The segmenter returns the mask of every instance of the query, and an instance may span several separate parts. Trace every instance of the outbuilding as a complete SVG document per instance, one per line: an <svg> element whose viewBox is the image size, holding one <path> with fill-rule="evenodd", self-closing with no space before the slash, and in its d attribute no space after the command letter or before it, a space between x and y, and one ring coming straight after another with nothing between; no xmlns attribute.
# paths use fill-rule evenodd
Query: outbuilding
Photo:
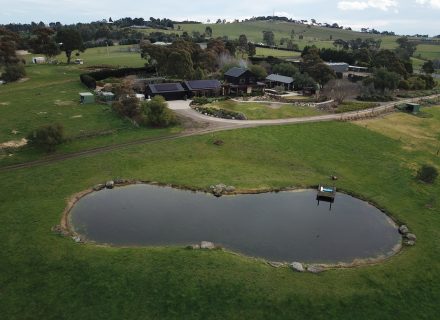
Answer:
<svg viewBox="0 0 440 320"><path fill-rule="evenodd" d="M190 95L190 96L194 96L199 97L197 96L215 97L220 95L221 91L221 85L220 81L216 80L193 80L189 81L184 81L184 86L188 91Z"/></svg>
<svg viewBox="0 0 440 320"><path fill-rule="evenodd" d="M159 84L148 84L146 89L147 93L148 96L153 97L159 95L163 96L166 100L179 100L186 99L188 94L187 92L180 83L163 83Z"/></svg>
<svg viewBox="0 0 440 320"><path fill-rule="evenodd" d="M80 103L83 104L91 104L95 102L95 97L92 93L88 92L82 92L84 93L79 93L80 97Z"/></svg>
<svg viewBox="0 0 440 320"><path fill-rule="evenodd" d="M32 63L37 64L42 64L46 63L46 58L44 57L33 57L32 59Z"/></svg>
<svg viewBox="0 0 440 320"><path fill-rule="evenodd" d="M276 74L272 74L266 77L266 83L267 87L272 88L282 86L284 87L284 90L290 91L294 89L294 78Z"/></svg>

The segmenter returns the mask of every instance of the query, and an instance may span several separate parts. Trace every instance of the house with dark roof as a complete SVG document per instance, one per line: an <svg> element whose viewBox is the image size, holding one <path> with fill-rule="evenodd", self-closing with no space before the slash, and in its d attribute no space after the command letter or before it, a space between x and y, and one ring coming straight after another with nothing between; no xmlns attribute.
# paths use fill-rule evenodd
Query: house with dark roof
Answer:
<svg viewBox="0 0 440 320"><path fill-rule="evenodd" d="M194 97L192 96L200 97L198 96L214 97L219 96L221 93L222 86L219 80L193 80L189 81L186 81L182 84L189 93L189 96Z"/></svg>
<svg viewBox="0 0 440 320"><path fill-rule="evenodd" d="M188 98L188 93L186 89L179 83L161 83L159 84L148 84L146 88L146 96L153 97L159 95L163 96L167 100L180 100Z"/></svg>
<svg viewBox="0 0 440 320"><path fill-rule="evenodd" d="M261 91L266 85L257 81L257 76L249 70L245 68L233 67L227 71L224 75L225 84L224 85L224 95L235 94L251 94L255 90Z"/></svg>
<svg viewBox="0 0 440 320"><path fill-rule="evenodd" d="M285 90L289 91L294 90L294 79L291 77L284 76L276 74L272 74L266 77L266 84L268 88L271 88L283 86Z"/></svg>

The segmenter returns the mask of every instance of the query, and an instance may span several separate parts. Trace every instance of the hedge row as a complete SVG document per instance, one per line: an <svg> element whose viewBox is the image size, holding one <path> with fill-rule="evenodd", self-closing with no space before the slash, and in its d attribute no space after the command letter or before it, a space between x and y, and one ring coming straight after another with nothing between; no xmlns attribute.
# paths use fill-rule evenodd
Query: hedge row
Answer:
<svg viewBox="0 0 440 320"><path fill-rule="evenodd" d="M247 120L246 116L242 113L232 111L228 110L209 107L199 106L198 106L194 108L196 111L205 115L209 115L214 117L226 119L241 120Z"/></svg>
<svg viewBox="0 0 440 320"><path fill-rule="evenodd" d="M142 67L140 68L129 68L107 69L103 69L98 71L94 71L89 73L81 74L80 77L81 82L89 88L92 89L96 89L96 81L100 81L111 77L116 78L120 78L125 77L131 75L139 75L150 74L150 75L155 73L154 67Z"/></svg>

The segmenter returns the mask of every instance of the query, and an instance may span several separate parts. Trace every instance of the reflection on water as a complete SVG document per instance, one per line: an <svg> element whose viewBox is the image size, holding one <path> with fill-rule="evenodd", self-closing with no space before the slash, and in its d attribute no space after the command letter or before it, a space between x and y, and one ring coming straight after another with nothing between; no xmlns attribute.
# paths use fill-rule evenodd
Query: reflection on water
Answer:
<svg viewBox="0 0 440 320"><path fill-rule="evenodd" d="M104 190L87 195L78 202L72 210L71 221L76 231L92 241L117 245L185 245L197 243L204 240L211 241L224 247L250 256L260 257L275 261L332 262L350 262L357 258L373 258L390 252L400 239L397 229L381 211L367 203L347 195L338 193L335 202L331 204L324 202L317 204L315 191L269 193L253 195L226 196L219 198L206 194L148 185L132 185L111 190Z"/></svg>

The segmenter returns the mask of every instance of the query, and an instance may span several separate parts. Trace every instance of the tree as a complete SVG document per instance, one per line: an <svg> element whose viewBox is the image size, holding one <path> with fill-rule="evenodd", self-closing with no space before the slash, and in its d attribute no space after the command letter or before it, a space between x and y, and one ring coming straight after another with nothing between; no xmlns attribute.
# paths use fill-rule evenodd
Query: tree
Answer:
<svg viewBox="0 0 440 320"><path fill-rule="evenodd" d="M144 102L142 105L143 111L146 117L146 120L149 125L156 127L167 127L176 123L177 122L175 116L171 110L169 109L167 104L165 100L162 96L156 96L149 101Z"/></svg>
<svg viewBox="0 0 440 320"><path fill-rule="evenodd" d="M183 50L178 50L180 51L175 51L171 53L168 57L168 64L167 71L168 75L172 75L184 79L184 78L189 79L193 77L194 69L193 62L190 55L187 51Z"/></svg>
<svg viewBox="0 0 440 320"><path fill-rule="evenodd" d="M249 57L252 57L256 55L256 47L253 43L249 42L248 45L248 53Z"/></svg>
<svg viewBox="0 0 440 320"><path fill-rule="evenodd" d="M16 55L17 46L19 42L19 35L6 29L0 28L0 66L4 66L10 64L15 64L20 61Z"/></svg>
<svg viewBox="0 0 440 320"><path fill-rule="evenodd" d="M384 68L380 68L375 71L374 74L373 78L374 88L381 91L384 93L386 89L393 90L397 89L400 81L401 77L399 74L388 70Z"/></svg>
<svg viewBox="0 0 440 320"><path fill-rule="evenodd" d="M323 63L319 63L307 69L307 73L314 79L319 83L322 85L324 85L329 81L336 78L335 72L328 66Z"/></svg>
<svg viewBox="0 0 440 320"><path fill-rule="evenodd" d="M59 31L56 36L56 41L61 44L61 50L65 52L67 59L67 63L70 64L72 52L76 50L83 52L85 50L82 38L80 33L76 29L70 28L66 28Z"/></svg>
<svg viewBox="0 0 440 320"><path fill-rule="evenodd" d="M286 62L275 65L273 68L273 72L284 76L293 77L297 74L299 73L299 71L294 65L290 63L289 63Z"/></svg>
<svg viewBox="0 0 440 320"><path fill-rule="evenodd" d="M1 78L7 82L13 82L18 80L24 76L26 74L25 71L24 65L22 63L19 63L15 64L9 64L5 66L3 71L1 75Z"/></svg>
<svg viewBox="0 0 440 320"><path fill-rule="evenodd" d="M423 64L422 69L425 74L433 74L435 72L434 65L433 61L429 60Z"/></svg>
<svg viewBox="0 0 440 320"><path fill-rule="evenodd" d="M263 31L263 42L264 42L269 46L274 46L275 44L275 36L273 32L271 31Z"/></svg>
<svg viewBox="0 0 440 320"><path fill-rule="evenodd" d="M405 60L409 60L413 55L417 49L417 45L415 42L411 42L408 37L401 37L396 40L399 46L395 50L396 54L402 59Z"/></svg>
<svg viewBox="0 0 440 320"><path fill-rule="evenodd" d="M292 40L288 40L287 43L287 49L293 51L298 51L299 49L299 48L298 44L294 43Z"/></svg>
<svg viewBox="0 0 440 320"><path fill-rule="evenodd" d="M206 37L207 37L211 38L213 33L213 31L211 27L209 26L208 25L205 29L205 33Z"/></svg>
<svg viewBox="0 0 440 320"><path fill-rule="evenodd" d="M249 65L249 70L255 75L257 79L261 80L266 78L267 76L267 72L265 68L259 65L251 65L250 67Z"/></svg>
<svg viewBox="0 0 440 320"><path fill-rule="evenodd" d="M248 41L246 35L243 34L239 36L238 43L238 47L240 54L241 52L242 57L246 54L248 53Z"/></svg>
<svg viewBox="0 0 440 320"><path fill-rule="evenodd" d="M53 152L59 144L64 143L64 130L62 126L58 124L48 125L43 126L32 132L27 136L27 141L28 139L30 145L33 145L46 151L47 152Z"/></svg>
<svg viewBox="0 0 440 320"><path fill-rule="evenodd" d="M360 94L360 90L359 85L350 81L346 79L331 79L325 86L323 91L323 95L324 95L340 104L347 98L351 96L355 97Z"/></svg>
<svg viewBox="0 0 440 320"><path fill-rule="evenodd" d="M112 109L121 117L127 117L139 123L142 122L141 109L140 102L135 96L131 95L124 95L126 96L121 96L119 100L114 102L112 105Z"/></svg>
<svg viewBox="0 0 440 320"><path fill-rule="evenodd" d="M40 28L36 29L32 32L33 36L30 41L30 45L34 53L39 53L44 55L49 58L53 57L59 54L60 50L59 46L56 42L54 37L55 31L49 28L43 27L45 28Z"/></svg>

